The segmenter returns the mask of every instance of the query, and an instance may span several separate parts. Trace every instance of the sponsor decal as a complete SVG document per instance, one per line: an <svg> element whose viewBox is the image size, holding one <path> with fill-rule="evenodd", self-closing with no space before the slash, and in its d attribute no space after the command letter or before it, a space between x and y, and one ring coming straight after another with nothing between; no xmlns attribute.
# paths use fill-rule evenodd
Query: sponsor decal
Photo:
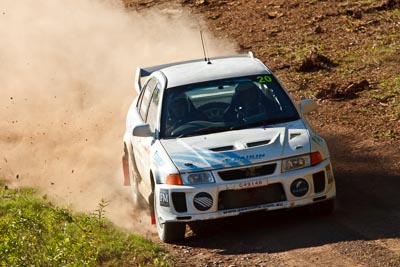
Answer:
<svg viewBox="0 0 400 267"><path fill-rule="evenodd" d="M160 203L160 206L168 207L170 206L169 199L169 194L168 190L164 189L160 189L159 199Z"/></svg>
<svg viewBox="0 0 400 267"><path fill-rule="evenodd" d="M159 154L158 151L156 151L153 156L153 160L157 166L162 166L166 163L165 162Z"/></svg>
<svg viewBox="0 0 400 267"><path fill-rule="evenodd" d="M258 82L262 84L267 83L273 82L272 81L272 79L270 75L266 75L262 76L257 76L257 78Z"/></svg>
<svg viewBox="0 0 400 267"><path fill-rule="evenodd" d="M230 167L234 167L246 164L251 164L254 160L258 160L266 157L268 155L266 153L262 153L246 155L242 156L232 152L210 152L206 150L202 149L195 149L193 153L184 152L172 153L170 154L171 158L177 166L178 168L185 169L189 168L192 170L200 170L212 168L216 169ZM184 165L189 161L195 163L195 165L191 166ZM199 160L200 156L203 160Z"/></svg>
<svg viewBox="0 0 400 267"><path fill-rule="evenodd" d="M256 187L261 186L263 185L263 181L259 180L257 181L251 181L243 182L239 183L239 187L241 188Z"/></svg>
<svg viewBox="0 0 400 267"><path fill-rule="evenodd" d="M201 193L196 194L193 200L193 205L194 203L195 208L201 211L205 211L211 208L213 204L213 200L211 195L205 192L201 192Z"/></svg>
<svg viewBox="0 0 400 267"><path fill-rule="evenodd" d="M225 162L241 161L244 160L252 160L264 158L266 155L265 153L262 153L258 154L254 154L242 156L236 156L229 158L225 158L224 161Z"/></svg>
<svg viewBox="0 0 400 267"><path fill-rule="evenodd" d="M205 152L204 149L195 150L196 153L189 153L185 152L173 153L170 154L171 158L179 169L187 169L199 171L202 170L211 169L209 168L217 169L229 167L235 167L247 164L251 164L258 160L265 158L267 155L266 153L262 153L246 155L242 156L232 152ZM195 164L191 166L185 165L189 161ZM203 160L199 160L200 157Z"/></svg>
<svg viewBox="0 0 400 267"><path fill-rule="evenodd" d="M304 179L303 178L299 178L292 182L290 189L292 194L297 197L301 197L305 195L308 191L309 190L309 186L308 182Z"/></svg>
<svg viewBox="0 0 400 267"><path fill-rule="evenodd" d="M318 135L314 133L311 133L311 137L313 141L321 145L324 143L324 140Z"/></svg>
<svg viewBox="0 0 400 267"><path fill-rule="evenodd" d="M244 212L255 210L272 208L275 207L284 207L284 203L280 202L281 203L274 203L259 205L248 207L246 207L234 209L223 211L223 214L228 214Z"/></svg>

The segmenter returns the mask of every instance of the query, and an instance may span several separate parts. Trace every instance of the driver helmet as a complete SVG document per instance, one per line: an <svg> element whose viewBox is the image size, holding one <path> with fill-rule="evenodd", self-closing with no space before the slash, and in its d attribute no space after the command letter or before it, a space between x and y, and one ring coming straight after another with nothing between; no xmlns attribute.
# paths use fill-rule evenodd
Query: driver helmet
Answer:
<svg viewBox="0 0 400 267"><path fill-rule="evenodd" d="M240 83L235 89L237 97L239 100L241 106L249 108L253 108L258 104L260 96L260 90L254 83L250 82L246 82L244 83Z"/></svg>
<svg viewBox="0 0 400 267"><path fill-rule="evenodd" d="M169 111L173 119L178 119L176 120L183 119L189 112L189 101L187 97L184 93L182 93L171 99L169 106Z"/></svg>

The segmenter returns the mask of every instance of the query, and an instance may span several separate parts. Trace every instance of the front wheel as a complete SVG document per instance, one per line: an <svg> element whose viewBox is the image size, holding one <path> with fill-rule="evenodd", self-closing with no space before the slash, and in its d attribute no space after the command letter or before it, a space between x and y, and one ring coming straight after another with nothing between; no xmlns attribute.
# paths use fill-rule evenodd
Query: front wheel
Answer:
<svg viewBox="0 0 400 267"><path fill-rule="evenodd" d="M155 193L154 195L154 206L155 220L158 234L160 239L165 242L168 243L184 239L185 236L186 224L181 222L161 222L160 218L157 211L158 210L157 205L157 198Z"/></svg>

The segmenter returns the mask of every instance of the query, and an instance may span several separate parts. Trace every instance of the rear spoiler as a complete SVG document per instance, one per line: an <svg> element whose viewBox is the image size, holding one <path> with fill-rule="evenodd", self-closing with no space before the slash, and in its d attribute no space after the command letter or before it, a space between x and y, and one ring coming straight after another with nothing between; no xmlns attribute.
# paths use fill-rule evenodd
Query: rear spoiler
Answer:
<svg viewBox="0 0 400 267"><path fill-rule="evenodd" d="M178 65L197 62L204 61L208 61L204 59L194 59L196 60L191 60L178 62L159 65L150 67L142 68L138 67L136 70L135 81L135 89L139 94L142 89L141 79L150 76L153 72L158 71L165 68L173 66ZM242 54L227 56L217 57L213 57L209 59L211 61L217 59L231 58L238 57L247 57L254 58L253 54L254 53L250 52L247 54Z"/></svg>

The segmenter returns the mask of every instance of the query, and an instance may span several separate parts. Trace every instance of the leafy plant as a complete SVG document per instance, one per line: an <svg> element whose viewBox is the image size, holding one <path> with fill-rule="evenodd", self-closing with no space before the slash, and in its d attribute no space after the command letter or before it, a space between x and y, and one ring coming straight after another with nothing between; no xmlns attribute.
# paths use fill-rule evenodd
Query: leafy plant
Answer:
<svg viewBox="0 0 400 267"><path fill-rule="evenodd" d="M30 188L10 189L2 180L0 192L0 266L171 266L167 255L155 244L141 237L127 233L113 226L104 216L108 201L102 200L97 210L92 214L74 214L71 210L54 206L36 197L36 191Z"/></svg>

